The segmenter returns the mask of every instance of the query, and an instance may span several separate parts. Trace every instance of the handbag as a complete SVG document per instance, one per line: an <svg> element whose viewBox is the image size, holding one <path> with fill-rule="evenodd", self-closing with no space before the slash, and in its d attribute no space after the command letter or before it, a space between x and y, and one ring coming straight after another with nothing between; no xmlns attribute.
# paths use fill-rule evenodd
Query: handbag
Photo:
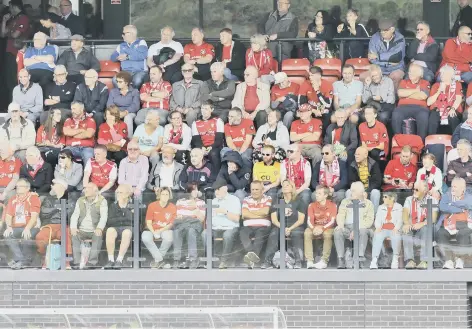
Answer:
<svg viewBox="0 0 472 329"><path fill-rule="evenodd" d="M56 270L60 269L61 263L60 265L61 255L61 246L58 244L51 244L52 236L52 229L50 226L46 226L42 228L48 228L50 232L49 233L49 238L47 247L46 252L46 256L45 260L46 268L50 270Z"/></svg>

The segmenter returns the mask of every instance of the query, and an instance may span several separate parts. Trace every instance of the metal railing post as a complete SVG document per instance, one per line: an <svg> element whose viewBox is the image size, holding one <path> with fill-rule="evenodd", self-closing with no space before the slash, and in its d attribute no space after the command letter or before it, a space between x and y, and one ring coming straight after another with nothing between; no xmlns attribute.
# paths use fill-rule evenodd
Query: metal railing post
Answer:
<svg viewBox="0 0 472 329"><path fill-rule="evenodd" d="M433 199L429 198L428 197L426 205L422 205L422 207L426 207L427 209L427 218L426 216L427 224L426 243L425 247L427 253L426 254L428 261L427 260L428 265L427 269L430 270L434 269L433 268L433 248L432 244L433 240L433 232L434 228L433 219L433 208L438 207L438 205L433 204Z"/></svg>
<svg viewBox="0 0 472 329"><path fill-rule="evenodd" d="M212 221L213 203L211 198L207 198L207 204L206 209L207 207L206 226L206 232L205 236L206 238L206 242L205 240L206 246L207 270L212 270L213 266L213 242Z"/></svg>
<svg viewBox="0 0 472 329"><path fill-rule="evenodd" d="M360 229L359 231L360 213L360 201L358 200L352 200L353 212L353 218L354 246L353 255L354 269L357 270L359 269L359 235Z"/></svg>
<svg viewBox="0 0 472 329"><path fill-rule="evenodd" d="M282 53L282 43L281 41L277 41L277 46L278 64L278 70L281 71L282 71L282 60L283 62Z"/></svg>
<svg viewBox="0 0 472 329"><path fill-rule="evenodd" d="M133 227L133 268L135 269L139 269L140 265L140 230L140 203L139 198L135 198L134 201L133 206L134 210Z"/></svg>
<svg viewBox="0 0 472 329"><path fill-rule="evenodd" d="M344 50L345 45L345 41L343 40L341 40L340 43L339 53L339 57L342 63L346 62L345 61L345 48Z"/></svg>
<svg viewBox="0 0 472 329"><path fill-rule="evenodd" d="M67 255L66 255L67 233L67 202L64 198L60 200L61 222L61 258L60 262L61 270L66 270L66 259Z"/></svg>
<svg viewBox="0 0 472 329"><path fill-rule="evenodd" d="M286 218L285 214L286 204L284 199L282 198L278 206L282 211L279 213L281 213L279 221L280 225L279 235L280 241L280 268L281 270L286 269L286 265L285 261L286 257L286 251L285 247L286 243L285 233L286 223Z"/></svg>
<svg viewBox="0 0 472 329"><path fill-rule="evenodd" d="M92 52L93 55L96 56L96 48L94 40L93 42L92 40L90 48Z"/></svg>

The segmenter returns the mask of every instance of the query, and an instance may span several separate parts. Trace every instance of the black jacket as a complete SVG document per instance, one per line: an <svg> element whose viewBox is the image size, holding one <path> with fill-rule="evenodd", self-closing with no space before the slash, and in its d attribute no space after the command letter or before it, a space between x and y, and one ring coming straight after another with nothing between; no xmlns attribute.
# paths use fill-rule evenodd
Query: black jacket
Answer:
<svg viewBox="0 0 472 329"><path fill-rule="evenodd" d="M366 57L366 49L369 41L347 41L345 45L345 54L347 54L348 58L359 58ZM365 27L361 24L355 24L356 30L356 35L354 36L347 27L347 23L344 23L344 27L341 33L337 33L337 37L342 38L368 38L369 36Z"/></svg>
<svg viewBox="0 0 472 329"><path fill-rule="evenodd" d="M418 48L420 44L419 39L413 39L409 44L407 48L406 56L409 61L413 60L424 61L428 69L435 73L437 69L439 60L439 46L434 39L434 43L427 44L425 48L423 53L417 53Z"/></svg>
<svg viewBox="0 0 472 329"><path fill-rule="evenodd" d="M382 179L383 175L376 161L369 157L368 159L369 177L369 185L365 192L370 193L374 189L380 190L382 183ZM360 181L359 174L359 169L357 164L354 160L349 167L349 186L354 182Z"/></svg>
<svg viewBox="0 0 472 329"><path fill-rule="evenodd" d="M61 19L60 23L71 30L71 35L78 34L84 36L85 34L85 28L83 19L71 13L67 19L68 20Z"/></svg>
<svg viewBox="0 0 472 329"><path fill-rule="evenodd" d="M106 107L107 102L108 98L108 89L106 85L99 81L97 81L96 85L92 91L84 84L78 85L75 92L74 101L83 102L87 113L96 113L103 112Z"/></svg>
<svg viewBox="0 0 472 329"><path fill-rule="evenodd" d="M64 199L67 200L68 198L67 192L61 199L57 199L57 197L49 195L41 196L40 194L41 205L40 210L39 217L41 221L41 226L43 227L50 224L61 224L61 211L60 200ZM73 211L73 207L71 207L68 215L71 215Z"/></svg>
<svg viewBox="0 0 472 329"><path fill-rule="evenodd" d="M128 208L121 208L118 204L118 202L114 202L109 204L108 210L108 214L107 227L132 227L134 215L133 217L133 211L132 204L128 204Z"/></svg>
<svg viewBox="0 0 472 329"><path fill-rule="evenodd" d="M68 75L80 75L80 70L86 70L93 69L98 72L100 69L100 64L97 58L93 55L91 51L85 48L83 48L76 59L74 52L70 49L66 49L60 56L56 64L57 65L63 65L67 68Z"/></svg>
<svg viewBox="0 0 472 329"><path fill-rule="evenodd" d="M180 175L179 185L181 189L185 191L191 184L197 184L200 191L211 188L215 180L217 173L213 169L212 164L208 162L205 162L202 168L197 168L190 164L186 165L182 171Z"/></svg>
<svg viewBox="0 0 472 329"><path fill-rule="evenodd" d="M211 79L203 83L201 89L201 94L202 102L209 100L211 100L217 109L231 109L231 103L233 99L236 90L236 86L235 81L225 79L218 85Z"/></svg>
<svg viewBox="0 0 472 329"><path fill-rule="evenodd" d="M26 164L23 164L20 170L20 178L27 179L31 186L31 191L39 193L49 192L50 190L53 177L53 171L52 167L49 163L45 162L42 167L41 167L33 178L28 170L30 166Z"/></svg>
<svg viewBox="0 0 472 329"><path fill-rule="evenodd" d="M239 81L244 81L244 71L246 66L245 59L246 51L246 47L240 41L233 40L234 44L233 46L232 53L231 62L227 64L227 68L231 70L232 74L237 76L241 80ZM222 57L223 55L223 45L220 43L218 43L215 48L215 60L219 62L223 61Z"/></svg>
<svg viewBox="0 0 472 329"><path fill-rule="evenodd" d="M467 6L460 10L456 18L455 22L451 31L451 36L453 37L457 37L458 31L461 26L467 26L472 29L472 7L468 5L469 6Z"/></svg>
<svg viewBox="0 0 472 329"><path fill-rule="evenodd" d="M346 121L343 126L341 136L341 144L346 145L346 151L349 152L355 151L358 146L358 136L357 127L350 122ZM338 127L336 123L332 123L327 128L324 140L324 144L332 144L332 134L334 130Z"/></svg>
<svg viewBox="0 0 472 329"><path fill-rule="evenodd" d="M338 184L337 184L333 187L334 191L340 191L338 190L348 189L348 174L346 162L341 160L338 160L340 169L340 175ZM321 161L320 161L316 163L312 173L311 186L314 190L320 184L319 181L319 177L320 171Z"/></svg>
<svg viewBox="0 0 472 329"><path fill-rule="evenodd" d="M312 41L308 41L311 42L317 42L326 41L329 50L332 51L334 47L332 40L334 36L334 32L333 28L330 24L326 24L322 33L317 33L316 39ZM315 26L313 22L308 25L305 35L305 38L308 38L308 33L311 32L315 32ZM308 42L305 42L304 41L303 49L305 58L309 58L310 53L308 45Z"/></svg>
<svg viewBox="0 0 472 329"><path fill-rule="evenodd" d="M53 105L48 107L48 109L71 109L71 104L74 99L75 92L76 88L76 84L68 80L64 85L58 85L54 82L52 82L45 87L46 91L44 97L46 99L50 98L50 96L60 96L60 103Z"/></svg>
<svg viewBox="0 0 472 329"><path fill-rule="evenodd" d="M244 190L248 187L251 176L251 168L248 168L243 165L243 161L241 156L238 152L234 151L228 151L222 159L223 163L220 170L216 181L224 181L227 183L228 191L233 194L237 190ZM236 163L239 169L235 172L229 175L228 170L228 161Z"/></svg>

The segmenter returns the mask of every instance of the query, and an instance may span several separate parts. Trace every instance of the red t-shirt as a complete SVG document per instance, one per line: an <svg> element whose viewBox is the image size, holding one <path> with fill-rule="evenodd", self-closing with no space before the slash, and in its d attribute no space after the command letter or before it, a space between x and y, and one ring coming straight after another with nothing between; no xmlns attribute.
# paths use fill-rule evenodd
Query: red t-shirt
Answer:
<svg viewBox="0 0 472 329"><path fill-rule="evenodd" d="M271 101L276 101L278 98L287 96L287 95L291 94L295 96L298 96L300 87L297 83L291 82L289 86L286 88L281 88L278 84L273 87L271 91Z"/></svg>
<svg viewBox="0 0 472 329"><path fill-rule="evenodd" d="M309 205L307 212L308 218L308 222L310 222L312 226L323 226L323 230L329 229L334 227L336 223L337 208L335 203L331 201L327 200L325 206L323 206L318 202L314 202Z"/></svg>
<svg viewBox="0 0 472 329"><path fill-rule="evenodd" d="M431 110L442 107L442 106L449 107L453 105L455 101L457 96L462 96L462 87L461 83L456 81L455 86L452 91L450 85L446 87L445 92L440 94L437 99L435 103L433 103L430 107ZM439 81L432 86L431 91L431 95L434 95L438 90L440 86ZM456 108L457 112L461 113L463 112L462 101L457 110Z"/></svg>
<svg viewBox="0 0 472 329"><path fill-rule="evenodd" d="M249 113L254 111L258 105L259 103L259 99L257 93L257 86L247 86L246 92L244 100L244 107L245 111L249 112Z"/></svg>
<svg viewBox="0 0 472 329"><path fill-rule="evenodd" d="M231 46L223 46L222 53L222 61L227 60L231 60L231 47L233 46L229 45Z"/></svg>
<svg viewBox="0 0 472 329"><path fill-rule="evenodd" d="M229 123L225 124L224 132L226 137L231 137L233 142L235 146L239 148L243 145L247 135L255 135L256 133L253 121L249 119L242 119L241 124L232 126Z"/></svg>
<svg viewBox="0 0 472 329"><path fill-rule="evenodd" d="M50 138L48 135L44 130L44 126L42 124L37 131L36 142L37 144L42 143L48 141L50 142L54 145L58 145L60 144L65 145L65 137L64 135L60 136L57 135L55 126L52 128L53 130Z"/></svg>
<svg viewBox="0 0 472 329"><path fill-rule="evenodd" d="M198 59L204 57L208 55L211 55L213 59L215 54L214 48L212 45L205 42L202 43L202 44L198 46L192 43L191 44L187 44L184 48L184 55L189 55L192 60Z"/></svg>
<svg viewBox="0 0 472 329"><path fill-rule="evenodd" d="M386 127L382 122L376 121L373 127L369 127L367 123L368 122L364 122L359 125L359 130L361 142L365 142L368 147L375 147L379 145L383 142L384 144L384 151L385 155L388 155L389 145L389 138Z"/></svg>
<svg viewBox="0 0 472 329"><path fill-rule="evenodd" d="M407 79L409 80L403 80L400 82L399 89L415 89L419 86L421 91L425 93L429 98L430 92L430 86L429 82L425 80L421 80L416 84L412 83L411 80ZM427 104L426 99L424 100L419 100L408 98L400 98L398 104L398 106L407 105L416 105L427 108Z"/></svg>
<svg viewBox="0 0 472 329"><path fill-rule="evenodd" d="M85 116L80 120L76 120L73 118L67 118L64 124L64 128L81 129L92 129L96 132L96 124L93 118ZM69 146L95 147L95 140L93 135L91 138L85 139L80 139L73 137L66 136L66 145Z"/></svg>
<svg viewBox="0 0 472 329"><path fill-rule="evenodd" d="M18 228L25 227L31 219L32 212L39 214L40 210L41 202L37 194L30 192L28 194L20 198L21 197L16 196L10 199L6 208L6 215L12 216L12 228Z"/></svg>
<svg viewBox="0 0 472 329"><path fill-rule="evenodd" d="M22 14L14 18L12 18L7 22L7 26L11 33L18 31L20 32L20 38L25 38L29 37L30 24L28 16L24 14ZM14 46L14 38L9 37L7 41L7 46L6 51L16 56L19 50Z"/></svg>
<svg viewBox="0 0 472 329"><path fill-rule="evenodd" d="M110 126L106 122L101 124L99 128L98 139L98 144L106 145L109 144L116 142L119 140L124 139L126 140L128 137L128 128L126 124L122 121L119 122L114 124L114 129L116 134L122 137L121 138L121 139L116 138L116 140L113 139L113 136L111 132ZM124 150L126 150L125 146L128 144L124 144L122 148Z"/></svg>
<svg viewBox="0 0 472 329"><path fill-rule="evenodd" d="M168 203L166 207L162 208L158 200L154 202L150 203L147 209L146 216L146 221L152 221L153 229L160 229L166 226L174 221L177 215L177 210L176 206L172 203Z"/></svg>
<svg viewBox="0 0 472 329"><path fill-rule="evenodd" d="M301 86L299 92L300 96L306 96L308 100L309 103L316 106L320 101L317 94L314 90L309 80L303 82ZM332 83L322 80L320 85L320 89L319 91L322 95L323 97L331 99L333 98L333 92Z"/></svg>
<svg viewBox="0 0 472 329"><path fill-rule="evenodd" d="M384 177L403 180L408 184L416 182L417 171L417 167L410 162L410 164L406 166L402 164L399 158L396 158L389 161L386 168L384 172ZM383 188L385 190L389 190L397 188L389 184L385 184Z"/></svg>
<svg viewBox="0 0 472 329"><path fill-rule="evenodd" d="M322 133L322 122L318 119L312 118L308 123L304 123L300 120L297 120L292 123L290 131L299 134L307 133L308 132L313 133L317 132ZM298 143L302 144L315 144L320 145L321 143L321 136L318 141L314 142L304 142L302 141Z"/></svg>
<svg viewBox="0 0 472 329"><path fill-rule="evenodd" d="M208 147L213 145L215 141L216 133L224 133L224 123L218 118L215 117L208 120L196 120L192 126L193 131L192 134L194 135L198 134L201 138L204 147Z"/></svg>
<svg viewBox="0 0 472 329"><path fill-rule="evenodd" d="M161 81L161 82L154 84L150 82L143 84L140 90L140 94L147 94L151 95L152 92L159 92L166 91L168 94L168 96L164 98L159 102L142 102L142 108L161 108L159 109L169 110L169 101L171 96L172 88L171 84L166 81Z"/></svg>
<svg viewBox="0 0 472 329"><path fill-rule="evenodd" d="M0 158L0 187L6 187L11 181L13 177L13 175L19 175L22 164L20 160L18 158L13 157L10 159L5 161Z"/></svg>

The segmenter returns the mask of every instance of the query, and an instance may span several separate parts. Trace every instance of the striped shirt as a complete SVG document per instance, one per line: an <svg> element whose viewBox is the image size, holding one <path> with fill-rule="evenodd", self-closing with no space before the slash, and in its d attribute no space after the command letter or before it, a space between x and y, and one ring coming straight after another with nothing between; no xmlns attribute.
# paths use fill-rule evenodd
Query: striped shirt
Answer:
<svg viewBox="0 0 472 329"><path fill-rule="evenodd" d="M258 201L253 199L251 196L244 198L242 209L245 209L251 212L260 210L264 208L270 208L272 203L271 197L263 195L261 200ZM271 222L268 214L266 218L243 218L243 226L270 226Z"/></svg>
<svg viewBox="0 0 472 329"><path fill-rule="evenodd" d="M195 210L198 210L203 213L204 216L205 212L205 203L203 200L199 199L194 200L186 199L179 199L176 204L177 208L177 217L181 216L186 219L198 219L198 218L195 213Z"/></svg>

